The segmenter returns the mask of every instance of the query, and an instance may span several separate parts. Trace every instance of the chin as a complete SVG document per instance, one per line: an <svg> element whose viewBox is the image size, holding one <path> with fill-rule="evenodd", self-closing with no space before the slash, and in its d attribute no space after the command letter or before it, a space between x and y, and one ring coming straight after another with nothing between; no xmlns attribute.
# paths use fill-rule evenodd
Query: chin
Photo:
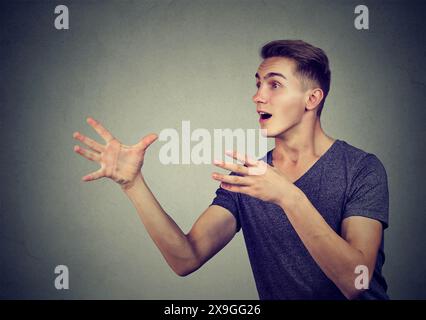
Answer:
<svg viewBox="0 0 426 320"><path fill-rule="evenodd" d="M267 129L267 134L266 137L269 138L274 138L278 136L283 132L281 131L279 131ZM267 128L259 128L261 129L265 129Z"/></svg>
<svg viewBox="0 0 426 320"><path fill-rule="evenodd" d="M259 127L261 128L259 129L265 129L267 130L267 134L266 137L269 138L274 138L279 136L285 133L288 129L288 127L284 127L276 128L278 127L272 128L264 125Z"/></svg>

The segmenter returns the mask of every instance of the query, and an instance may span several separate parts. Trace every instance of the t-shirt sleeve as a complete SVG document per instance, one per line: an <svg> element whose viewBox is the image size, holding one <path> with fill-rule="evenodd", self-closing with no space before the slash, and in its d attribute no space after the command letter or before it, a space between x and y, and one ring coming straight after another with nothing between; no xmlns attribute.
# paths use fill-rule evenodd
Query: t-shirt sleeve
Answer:
<svg viewBox="0 0 426 320"><path fill-rule="evenodd" d="M373 154L369 154L362 159L356 169L348 192L347 199L344 209L343 215L343 219L352 216L363 216L381 221L384 229L388 228L389 212L389 200L388 183L386 171L383 165L377 157Z"/></svg>
<svg viewBox="0 0 426 320"><path fill-rule="evenodd" d="M235 217L237 226L236 227L236 232L240 232L241 226L239 217L238 202L238 195L237 193L226 190L219 186L219 187L216 191L216 197L215 197L210 205L217 205L222 207L230 211L233 216ZM229 174L234 176L234 173Z"/></svg>

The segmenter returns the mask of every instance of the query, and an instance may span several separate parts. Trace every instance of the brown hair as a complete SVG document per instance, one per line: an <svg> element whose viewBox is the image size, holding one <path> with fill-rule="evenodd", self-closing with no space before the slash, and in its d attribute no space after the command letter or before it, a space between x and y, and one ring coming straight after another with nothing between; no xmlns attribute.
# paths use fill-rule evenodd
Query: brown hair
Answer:
<svg viewBox="0 0 426 320"><path fill-rule="evenodd" d="M260 54L263 59L266 59L272 57L284 57L294 60L296 64L296 75L300 76L300 77L305 86L311 81L315 82L322 90L324 94L324 96L318 108L317 116L320 117L324 104L330 88L331 75L328 58L323 50L301 40L275 40L264 45L261 49Z"/></svg>

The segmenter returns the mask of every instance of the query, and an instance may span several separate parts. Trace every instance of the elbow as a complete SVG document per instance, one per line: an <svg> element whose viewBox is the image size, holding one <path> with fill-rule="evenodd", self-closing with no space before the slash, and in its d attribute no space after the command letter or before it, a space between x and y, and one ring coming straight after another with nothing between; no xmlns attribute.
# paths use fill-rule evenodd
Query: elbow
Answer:
<svg viewBox="0 0 426 320"><path fill-rule="evenodd" d="M350 273L340 278L336 283L344 297L349 300L355 300L359 298L362 293L369 289L371 278L366 274L359 276L354 275Z"/></svg>
<svg viewBox="0 0 426 320"><path fill-rule="evenodd" d="M180 277L185 277L196 271L199 267L199 265L195 263L187 263L189 264L176 265L172 267L172 269L175 273L177 275Z"/></svg>
<svg viewBox="0 0 426 320"><path fill-rule="evenodd" d="M371 278L364 279L361 283L357 282L357 279L354 280L353 278L349 277L350 278L346 280L344 285L340 286L340 289L345 298L349 300L355 300L359 298L362 293L368 290L370 284Z"/></svg>
<svg viewBox="0 0 426 320"><path fill-rule="evenodd" d="M186 250L187 254L178 256L173 259L173 262L170 262L169 265L176 274L181 277L185 277L189 275L200 268L203 263L202 263L200 258L197 254L190 240L189 242L191 250Z"/></svg>
<svg viewBox="0 0 426 320"><path fill-rule="evenodd" d="M180 259L178 261L172 268L175 273L179 276L181 277L185 277L191 274L200 268L203 264L202 260L195 250L195 246L192 243L188 235L186 235L192 250L190 255Z"/></svg>
<svg viewBox="0 0 426 320"><path fill-rule="evenodd" d="M186 269L173 269L174 272L180 277L185 277L191 274L194 270Z"/></svg>
<svg viewBox="0 0 426 320"><path fill-rule="evenodd" d="M359 298L363 293L369 289L373 274L368 271L372 269L371 265L368 268L365 260L359 260L354 263L355 267L348 270L344 277L340 278L339 282L343 285L339 287L346 299L351 300L355 300Z"/></svg>

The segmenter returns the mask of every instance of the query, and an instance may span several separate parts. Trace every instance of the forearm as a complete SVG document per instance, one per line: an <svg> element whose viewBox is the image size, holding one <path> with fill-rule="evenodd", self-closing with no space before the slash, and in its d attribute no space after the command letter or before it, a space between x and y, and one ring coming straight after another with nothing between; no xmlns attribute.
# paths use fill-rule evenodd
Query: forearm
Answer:
<svg viewBox="0 0 426 320"><path fill-rule="evenodd" d="M135 180L132 186L122 187L122 189L134 205L140 218L153 241L159 249L170 267L179 275L185 275L196 267L196 256L192 247L188 239L179 227L174 221L163 209L156 199L147 185L141 173Z"/></svg>
<svg viewBox="0 0 426 320"><path fill-rule="evenodd" d="M285 212L290 222L315 261L327 276L342 292L347 298L351 299L362 291L355 289L355 277L356 279L355 269L357 265L367 265L363 253L359 250L353 247L332 229L302 191L296 193L296 199L288 203L283 203L281 206Z"/></svg>

